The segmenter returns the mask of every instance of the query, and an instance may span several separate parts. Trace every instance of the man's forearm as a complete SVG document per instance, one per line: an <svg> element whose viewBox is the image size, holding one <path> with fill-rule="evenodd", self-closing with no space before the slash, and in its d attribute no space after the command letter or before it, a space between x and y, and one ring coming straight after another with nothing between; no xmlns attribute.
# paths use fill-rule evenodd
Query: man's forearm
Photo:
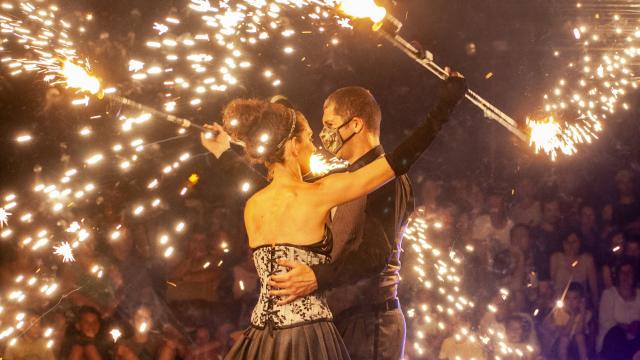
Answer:
<svg viewBox="0 0 640 360"><path fill-rule="evenodd" d="M380 239L377 241L363 241L360 247L349 251L330 263L317 265L311 267L316 277L319 291L328 290L345 284L354 283L360 280L380 274L387 264L391 251L389 244L385 241L379 241L384 239Z"/></svg>

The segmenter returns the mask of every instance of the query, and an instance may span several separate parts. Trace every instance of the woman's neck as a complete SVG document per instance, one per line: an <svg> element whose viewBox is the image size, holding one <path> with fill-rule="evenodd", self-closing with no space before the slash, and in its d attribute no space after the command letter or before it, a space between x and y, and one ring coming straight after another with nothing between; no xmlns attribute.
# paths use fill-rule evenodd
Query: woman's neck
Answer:
<svg viewBox="0 0 640 360"><path fill-rule="evenodd" d="M278 183L294 181L302 181L302 175L300 169L300 167L290 162L286 162L284 163L277 163L270 166L270 168L272 175L272 183Z"/></svg>

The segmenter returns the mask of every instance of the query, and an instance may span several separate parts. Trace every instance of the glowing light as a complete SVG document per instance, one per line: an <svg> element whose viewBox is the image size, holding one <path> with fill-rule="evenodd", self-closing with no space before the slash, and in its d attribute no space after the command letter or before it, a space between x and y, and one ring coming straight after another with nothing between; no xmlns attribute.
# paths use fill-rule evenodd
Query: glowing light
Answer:
<svg viewBox="0 0 640 360"><path fill-rule="evenodd" d="M8 219L10 215L13 215L4 208L0 208L0 229L8 225Z"/></svg>
<svg viewBox="0 0 640 360"><path fill-rule="evenodd" d="M61 71L61 75L64 77L66 86L70 88L74 88L82 91L86 91L96 95L100 89L100 83L98 79L92 76L83 68L69 61L64 61Z"/></svg>
<svg viewBox="0 0 640 360"><path fill-rule="evenodd" d="M386 15L386 9L377 5L374 0L343 0L339 2L338 9L342 12L351 17L356 18L369 18L375 23L382 21Z"/></svg>
<svg viewBox="0 0 640 360"><path fill-rule="evenodd" d="M557 123L553 117L549 117L543 121L527 120L527 124L529 127L531 132L530 137L530 145L534 146L536 153L542 151L546 153L554 160L556 159L559 151L567 155L573 155L576 151L574 138L563 131L559 123Z"/></svg>
<svg viewBox="0 0 640 360"><path fill-rule="evenodd" d="M122 333L119 329L115 328L109 332L113 339L114 343L122 336Z"/></svg>
<svg viewBox="0 0 640 360"><path fill-rule="evenodd" d="M246 182L244 182L241 186L241 191L245 193L249 191L251 187L250 183Z"/></svg>
<svg viewBox="0 0 640 360"><path fill-rule="evenodd" d="M21 135L16 138L16 141L19 143L26 143L31 141L32 140L32 136L28 134L24 134L26 135Z"/></svg>
<svg viewBox="0 0 640 360"><path fill-rule="evenodd" d="M71 262L75 261L72 248L68 242L64 242L57 246L54 246L54 254L59 255L63 257L63 262Z"/></svg>

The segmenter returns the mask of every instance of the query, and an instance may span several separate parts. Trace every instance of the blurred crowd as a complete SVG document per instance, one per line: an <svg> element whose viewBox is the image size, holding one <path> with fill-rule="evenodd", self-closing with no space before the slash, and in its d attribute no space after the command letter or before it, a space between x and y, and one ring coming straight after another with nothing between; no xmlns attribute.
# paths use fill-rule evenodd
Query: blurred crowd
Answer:
<svg viewBox="0 0 640 360"><path fill-rule="evenodd" d="M410 347L415 330L410 323L406 358L462 358L589 359L632 359L640 349L640 302L638 268L640 261L640 199L638 195L638 172L626 168L611 175L611 189L590 187L588 178L580 178L571 173L522 177L511 186L500 187L465 179L448 180L419 176L414 185L420 210L429 221L441 223L430 240L441 249L454 249L463 254L463 289L477 305L476 311L447 320L454 326L429 332L421 341L430 351L420 356ZM18 343L3 350L5 359L219 359L248 325L250 313L257 298L258 282L238 211L206 201L195 193L184 210L190 224L175 253L165 259L159 247L168 226L163 216L140 219L120 215L118 232L96 231L94 240L84 242L76 252L76 262L58 264L49 270L59 281L63 297L40 301L35 298L15 309L8 307L3 311L23 317L24 325ZM53 255L26 251L18 244L4 244L0 274L3 293L10 291L17 275L36 271ZM412 281L410 269L405 269L400 294L405 310L425 300L418 283ZM466 337L455 336L452 330L469 329ZM404 254L407 267L415 260ZM488 334L496 335L483 343L482 337ZM504 354L500 342L513 352ZM95 265L100 264L100 274L96 274ZM492 302L496 308L481 306ZM115 216L108 210L103 210L107 216Z"/></svg>
<svg viewBox="0 0 640 360"><path fill-rule="evenodd" d="M440 359L472 358L555 359L635 359L640 357L640 301L638 269L640 262L640 203L637 170L622 169L611 174L609 188L593 186L593 180L569 171L553 174L523 176L510 187L502 188L461 180L425 179L419 187L424 214L429 222L443 225L432 232L432 240L442 248L453 248L464 254L464 287L478 305L477 312L453 319L449 331L435 331L426 337L428 343L439 352ZM406 305L412 303L412 296L422 291L406 280L401 294ZM462 327L470 330L464 337L458 333ZM483 345L482 336L490 338Z"/></svg>

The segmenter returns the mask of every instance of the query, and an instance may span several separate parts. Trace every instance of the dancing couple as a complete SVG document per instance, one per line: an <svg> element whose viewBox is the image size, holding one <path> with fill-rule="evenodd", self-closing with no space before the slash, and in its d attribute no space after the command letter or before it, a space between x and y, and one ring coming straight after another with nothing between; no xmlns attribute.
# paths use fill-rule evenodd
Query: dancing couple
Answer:
<svg viewBox="0 0 640 360"><path fill-rule="evenodd" d="M452 73L441 85L436 105L421 124L393 151L385 154L379 142L381 114L378 104L368 90L353 87L337 90L325 101L321 139L324 148L350 164L344 171L331 173L319 179L308 179L304 176L310 172L310 158L316 149L312 141L312 131L304 115L285 102L275 103L259 100L235 99L223 110L223 125L210 125L216 136L210 140L203 136L202 143L217 158L213 162L229 175L240 180L251 176L253 184L263 184L247 201L244 212L245 225L261 285L259 298L251 317L251 324L227 355L226 359L401 359L404 351L405 321L397 298L402 234L413 206L411 185L406 173L432 141L466 91L466 82L460 74ZM267 181L229 149L231 140L243 143L246 157L267 167Z"/></svg>

